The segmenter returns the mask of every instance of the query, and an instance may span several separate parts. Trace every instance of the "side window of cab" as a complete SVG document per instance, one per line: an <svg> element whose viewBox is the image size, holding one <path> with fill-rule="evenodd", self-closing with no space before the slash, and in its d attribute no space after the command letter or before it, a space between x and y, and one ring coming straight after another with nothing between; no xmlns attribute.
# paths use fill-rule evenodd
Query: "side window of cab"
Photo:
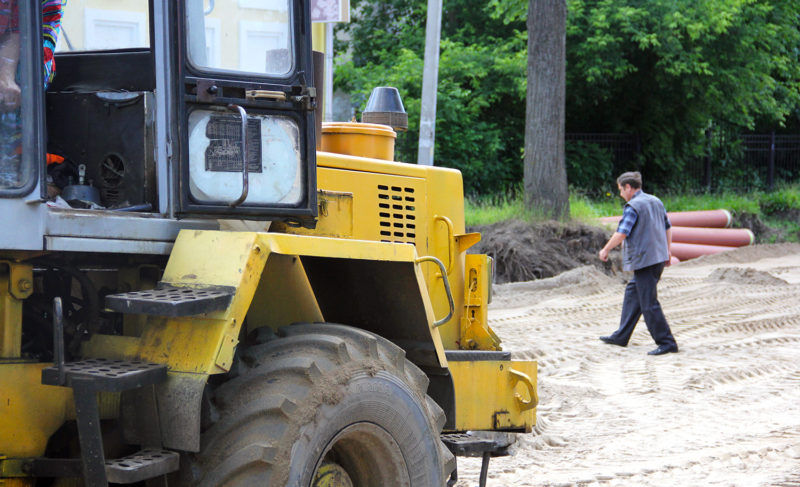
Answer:
<svg viewBox="0 0 800 487"><path fill-rule="evenodd" d="M39 61L23 54L34 40L31 35L33 22L32 15L37 13L31 6L17 0L0 0L0 196L11 197L29 193L34 188L37 171L34 164L32 151L26 150L31 143L33 132L33 125L30 121L34 108L32 104L35 99L36 90L33 79L43 75L37 72L35 77L31 66ZM35 40L41 45L41 37Z"/></svg>

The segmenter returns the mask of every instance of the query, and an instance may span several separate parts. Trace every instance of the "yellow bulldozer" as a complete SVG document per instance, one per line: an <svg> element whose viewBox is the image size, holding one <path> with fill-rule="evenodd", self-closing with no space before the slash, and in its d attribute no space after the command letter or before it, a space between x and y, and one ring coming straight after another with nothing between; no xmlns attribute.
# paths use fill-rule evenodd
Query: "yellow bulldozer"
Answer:
<svg viewBox="0 0 800 487"><path fill-rule="evenodd" d="M111 484L225 486L438 486L455 483L457 454L495 455L503 445L469 432L529 432L536 421L536 362L512 360L486 322L493 274L490 257L465 253L481 236L465 232L462 181L459 171L394 162L393 144L406 116L394 89L378 90L362 122L319 124L319 62L313 62L308 0L71 0L65 8L53 82L44 87L41 2L16 2L19 103L0 112L0 483L1 487L106 485Z"/></svg>

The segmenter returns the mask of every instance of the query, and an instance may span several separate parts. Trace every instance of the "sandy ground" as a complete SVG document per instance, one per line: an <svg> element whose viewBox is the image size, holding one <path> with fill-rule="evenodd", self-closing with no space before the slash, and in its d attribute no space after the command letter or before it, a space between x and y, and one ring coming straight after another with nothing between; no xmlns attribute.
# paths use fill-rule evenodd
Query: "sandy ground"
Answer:
<svg viewBox="0 0 800 487"><path fill-rule="evenodd" d="M540 405L535 433L519 437L513 456L491 459L488 486L800 486L800 244L783 244L751 247L682 263L666 270L659 286L659 298L680 348L680 353L656 357L645 355L655 346L641 320L627 349L601 343L596 337L612 333L618 325L624 280L607 277L592 267L579 268L551 279L497 286L489 322L516 359L538 359ZM478 483L480 460L459 458L459 487L474 486Z"/></svg>

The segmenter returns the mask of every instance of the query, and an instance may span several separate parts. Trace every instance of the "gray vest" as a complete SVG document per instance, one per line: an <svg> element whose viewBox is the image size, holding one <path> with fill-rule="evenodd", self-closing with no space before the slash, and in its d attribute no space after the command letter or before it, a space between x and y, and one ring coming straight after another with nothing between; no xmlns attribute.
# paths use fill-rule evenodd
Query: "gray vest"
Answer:
<svg viewBox="0 0 800 487"><path fill-rule="evenodd" d="M625 205L633 207L637 214L637 220L624 242L623 255L623 270L636 270L669 260L669 252L665 228L666 212L662 203L658 198L640 191Z"/></svg>

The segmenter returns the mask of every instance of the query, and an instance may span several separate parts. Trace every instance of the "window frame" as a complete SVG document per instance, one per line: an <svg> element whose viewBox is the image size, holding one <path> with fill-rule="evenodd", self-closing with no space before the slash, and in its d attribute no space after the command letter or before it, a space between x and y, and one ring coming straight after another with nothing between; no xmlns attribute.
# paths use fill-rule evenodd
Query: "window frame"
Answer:
<svg viewBox="0 0 800 487"><path fill-rule="evenodd" d="M292 68L286 75L276 75L224 70L198 70L189 60L186 18L186 0L181 0L171 9L173 18L180 20L172 24L172 33L178 41L173 44L177 110L178 120L175 144L179 159L173 166L176 209L179 215L215 215L244 216L257 219L283 220L306 226L313 226L317 211L315 116L312 109L304 108L299 101L303 90L314 86L311 52L311 24L307 16L309 0L288 0L291 10L288 28L292 50ZM189 113L195 109L206 107L224 107L230 104L240 104L249 113L267 115L271 113L295 119L299 129L302 184L302 196L298 204L242 204L232 209L227 202L202 202L194 200L190 190L188 126ZM249 90L280 91L287 95L285 100L248 99L243 95ZM219 93L208 98L204 86L218 87Z"/></svg>
<svg viewBox="0 0 800 487"><path fill-rule="evenodd" d="M18 2L19 15L20 57L18 69L21 87L29 87L21 91L20 106L22 122L22 152L20 156L20 167L29 166L31 170L30 176L24 185L18 188L0 189L0 198L18 198L26 196L33 192L36 187L41 185L41 198L46 197L46 172L40 168L45 165L46 146L44 138L44 93L43 52L41 36L42 13L36 2Z"/></svg>

